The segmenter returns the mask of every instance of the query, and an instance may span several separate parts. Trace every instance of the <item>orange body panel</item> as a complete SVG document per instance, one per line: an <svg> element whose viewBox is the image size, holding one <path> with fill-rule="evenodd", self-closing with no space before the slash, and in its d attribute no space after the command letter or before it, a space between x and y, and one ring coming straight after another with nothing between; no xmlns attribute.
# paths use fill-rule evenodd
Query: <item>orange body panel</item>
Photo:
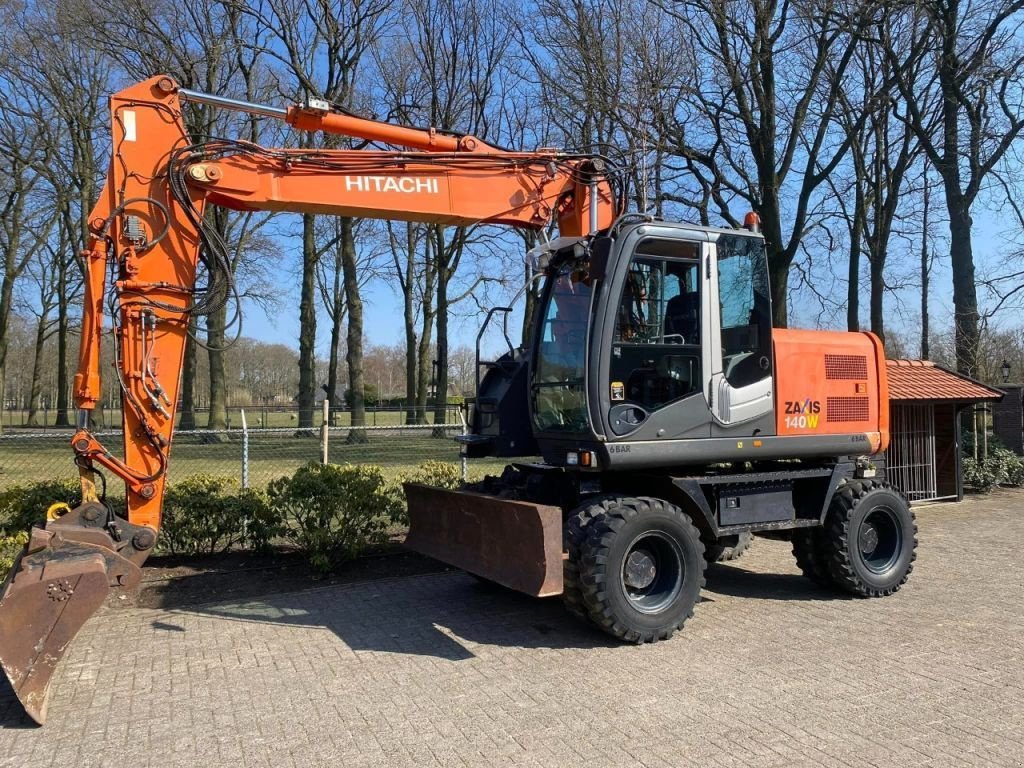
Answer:
<svg viewBox="0 0 1024 768"><path fill-rule="evenodd" d="M854 434L867 434L874 452L884 451L888 444L888 390L884 352L880 340L874 334L806 330L776 329L773 333L775 364L776 429L779 436Z"/></svg>

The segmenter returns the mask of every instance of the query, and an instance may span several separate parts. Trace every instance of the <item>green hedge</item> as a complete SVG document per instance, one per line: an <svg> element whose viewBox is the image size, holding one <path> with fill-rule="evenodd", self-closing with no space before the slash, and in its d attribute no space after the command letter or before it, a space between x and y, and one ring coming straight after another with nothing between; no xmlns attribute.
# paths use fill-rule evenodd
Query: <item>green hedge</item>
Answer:
<svg viewBox="0 0 1024 768"><path fill-rule="evenodd" d="M272 541L283 533L280 515L268 503L265 493L251 489L241 489L235 479L203 474L191 476L180 482L169 486L165 497L160 545L163 550L176 554L216 553L242 546L258 551L268 550Z"/></svg>
<svg viewBox="0 0 1024 768"><path fill-rule="evenodd" d="M76 506L81 496L79 484L75 482L54 480L22 485L11 486L0 492L0 535L10 536L28 530L33 524L45 522L47 509L56 502L63 502L72 507Z"/></svg>
<svg viewBox="0 0 1024 768"><path fill-rule="evenodd" d="M241 488L234 478L206 474L194 475L169 485L165 498L158 551L174 554L212 554L238 548L265 552L277 544L289 543L305 553L313 567L324 572L357 555L370 545L383 543L396 528L407 524L407 513L401 481L409 481L451 489L462 486L460 466L453 462L427 461L398 481L387 481L379 467L370 465L332 465L308 464L289 476L273 481L265 491ZM4 574L27 539L25 533L32 524L44 520L47 508L55 502L78 504L78 484L53 481L8 488L0 494L0 572Z"/></svg>
<svg viewBox="0 0 1024 768"><path fill-rule="evenodd" d="M27 542L29 537L27 531L23 531L10 535L6 535L0 536L0 582L4 579L13 565L15 560Z"/></svg>

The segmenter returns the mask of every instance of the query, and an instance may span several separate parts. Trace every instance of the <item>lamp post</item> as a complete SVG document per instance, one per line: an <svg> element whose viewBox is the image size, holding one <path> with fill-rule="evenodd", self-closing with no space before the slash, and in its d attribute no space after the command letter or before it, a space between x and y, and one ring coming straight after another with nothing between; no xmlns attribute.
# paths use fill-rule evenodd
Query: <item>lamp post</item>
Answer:
<svg viewBox="0 0 1024 768"><path fill-rule="evenodd" d="M1008 383L1010 378L1011 368L1011 364L1005 359L1001 362L1000 370L999 368L1001 374L1003 383Z"/></svg>

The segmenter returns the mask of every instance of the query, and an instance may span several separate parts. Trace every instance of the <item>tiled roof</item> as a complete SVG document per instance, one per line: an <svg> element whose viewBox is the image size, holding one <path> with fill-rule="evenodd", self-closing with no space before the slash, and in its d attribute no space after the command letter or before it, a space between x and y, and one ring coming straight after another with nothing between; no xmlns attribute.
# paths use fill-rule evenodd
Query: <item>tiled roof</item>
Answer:
<svg viewBox="0 0 1024 768"><path fill-rule="evenodd" d="M890 400L901 401L952 401L969 402L998 400L1004 395L1002 391L991 387L927 361L919 360L887 360L887 368Z"/></svg>

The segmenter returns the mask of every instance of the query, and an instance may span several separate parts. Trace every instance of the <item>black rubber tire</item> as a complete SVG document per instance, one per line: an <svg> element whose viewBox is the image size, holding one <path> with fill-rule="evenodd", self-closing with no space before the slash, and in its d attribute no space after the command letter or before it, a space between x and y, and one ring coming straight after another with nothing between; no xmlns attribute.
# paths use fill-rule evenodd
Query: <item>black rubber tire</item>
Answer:
<svg viewBox="0 0 1024 768"><path fill-rule="evenodd" d="M753 542L753 534L749 532L744 532L731 536L723 537L716 542L705 546L704 557L707 563L722 562L737 560L749 549Z"/></svg>
<svg viewBox="0 0 1024 768"><path fill-rule="evenodd" d="M571 511L565 523L564 538L568 556L564 561L563 570L563 590L562 597L565 608L573 615L580 619L589 620L588 612L583 600L579 566L582 546L585 539L587 526L596 517L606 514L615 504L618 497L604 497L592 499Z"/></svg>
<svg viewBox="0 0 1024 768"><path fill-rule="evenodd" d="M608 634L627 642L642 643L668 639L692 614L704 584L705 559L700 534L689 518L677 507L656 498L640 497L615 499L602 502L605 512L594 516L586 526L586 536L580 548L579 575L583 601L591 621ZM655 584L671 578L665 605L649 605L645 611L636 606L648 597L627 594L624 567L633 548L649 539L670 554L656 561L665 565L655 578Z"/></svg>
<svg viewBox="0 0 1024 768"><path fill-rule="evenodd" d="M860 597L879 597L889 595L899 590L909 577L916 557L917 529L915 517L904 496L887 483L871 480L848 482L839 489L833 498L822 533L823 547L832 581L838 587ZM870 552L864 549L865 543L874 541Z"/></svg>
<svg viewBox="0 0 1024 768"><path fill-rule="evenodd" d="M797 564L804 576L810 579L822 587L834 587L835 585L830 573L821 529L820 527L793 530L791 537L793 554Z"/></svg>

